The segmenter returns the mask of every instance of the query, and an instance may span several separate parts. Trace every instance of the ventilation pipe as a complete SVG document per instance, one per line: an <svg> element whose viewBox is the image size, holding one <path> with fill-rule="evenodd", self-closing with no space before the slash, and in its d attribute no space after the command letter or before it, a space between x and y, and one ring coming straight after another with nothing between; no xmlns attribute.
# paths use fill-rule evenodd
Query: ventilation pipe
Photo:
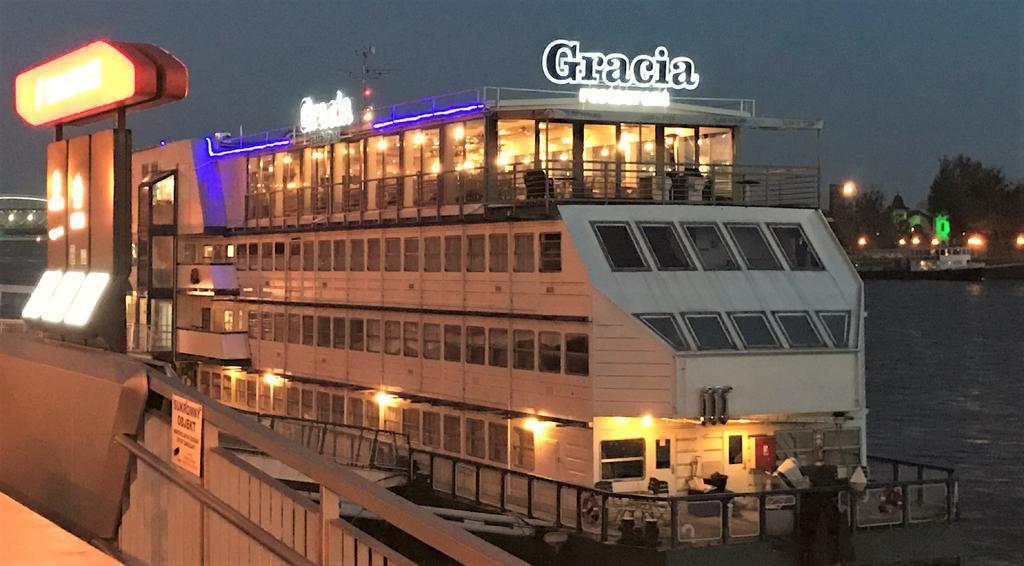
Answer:
<svg viewBox="0 0 1024 566"><path fill-rule="evenodd" d="M712 422L716 422L719 424L725 424L729 421L728 408L728 401L727 396L734 389L730 386L719 386L714 388L714 394L715 418Z"/></svg>

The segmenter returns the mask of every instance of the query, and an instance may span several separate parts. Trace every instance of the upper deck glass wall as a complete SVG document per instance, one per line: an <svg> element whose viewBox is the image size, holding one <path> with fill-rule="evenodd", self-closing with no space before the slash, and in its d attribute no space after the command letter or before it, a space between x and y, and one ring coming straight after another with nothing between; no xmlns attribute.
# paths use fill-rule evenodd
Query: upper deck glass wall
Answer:
<svg viewBox="0 0 1024 566"><path fill-rule="evenodd" d="M539 120L490 114L383 133L367 132L330 145L296 149L249 157L246 218L250 225L284 225L310 222L329 214L332 220L407 218L479 211L481 204L526 204L557 199L613 199L746 204L817 204L817 171L812 168L753 168L736 165L733 128L620 122ZM809 202L794 202L795 195Z"/></svg>

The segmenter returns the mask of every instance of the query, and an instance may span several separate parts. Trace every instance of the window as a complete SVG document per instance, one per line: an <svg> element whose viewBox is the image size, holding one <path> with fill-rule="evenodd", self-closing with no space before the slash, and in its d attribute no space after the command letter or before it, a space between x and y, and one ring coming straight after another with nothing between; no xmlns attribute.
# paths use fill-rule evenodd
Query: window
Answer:
<svg viewBox="0 0 1024 566"><path fill-rule="evenodd" d="M232 402L234 398L233 390L234 378L228 374L224 374L222 380L222 387L221 400L228 403Z"/></svg>
<svg viewBox="0 0 1024 566"><path fill-rule="evenodd" d="M666 342L674 349L678 351L685 351L690 349L683 335L681 330L673 316L669 314L638 314L637 317L656 334Z"/></svg>
<svg viewBox="0 0 1024 566"><path fill-rule="evenodd" d="M332 267L332 242L327 240L317 241L317 267L318 271L331 271Z"/></svg>
<svg viewBox="0 0 1024 566"><path fill-rule="evenodd" d="M411 408L402 408L402 433L408 436L410 442L415 443L420 443L420 410Z"/></svg>
<svg viewBox="0 0 1024 566"><path fill-rule="evenodd" d="M384 350L385 354L394 355L400 355L402 350L401 333L401 322L397 321L385 321L384 335L385 339Z"/></svg>
<svg viewBox="0 0 1024 566"><path fill-rule="evenodd" d="M637 245L629 228L626 224L596 224L594 227L596 235L610 265L613 270L648 270L647 265Z"/></svg>
<svg viewBox="0 0 1024 566"><path fill-rule="evenodd" d="M332 340L332 347L336 349L344 349L346 341L345 339L346 335L346 320L342 317L333 317L332 320L333 333Z"/></svg>
<svg viewBox="0 0 1024 566"><path fill-rule="evenodd" d="M333 240L333 271L344 271L346 264L346 240Z"/></svg>
<svg viewBox="0 0 1024 566"><path fill-rule="evenodd" d="M496 423L492 422L488 424L488 459L497 463L506 464L508 460L508 426L504 423Z"/></svg>
<svg viewBox="0 0 1024 566"><path fill-rule="evenodd" d="M565 373L573 375L585 376L589 375L589 344L588 335L584 334L573 334L567 333L565 336Z"/></svg>
<svg viewBox="0 0 1024 566"><path fill-rule="evenodd" d="M301 415L300 408L300 389L296 386L293 385L287 388L286 396L287 398L286 411L288 415L298 417Z"/></svg>
<svg viewBox="0 0 1024 566"><path fill-rule="evenodd" d="M427 411L422 414L422 432L423 436L422 441L423 445L435 448L440 448L441 444L441 415L435 412Z"/></svg>
<svg viewBox="0 0 1024 566"><path fill-rule="evenodd" d="M797 312L799 313L775 313L776 319L782 328L788 342L791 347L822 347L825 345L807 313Z"/></svg>
<svg viewBox="0 0 1024 566"><path fill-rule="evenodd" d="M466 363L472 364L483 365L486 357L485 334L484 328L475 326L466 326Z"/></svg>
<svg viewBox="0 0 1024 566"><path fill-rule="evenodd" d="M364 321L361 319L349 318L349 350L363 351L365 348Z"/></svg>
<svg viewBox="0 0 1024 566"><path fill-rule="evenodd" d="M290 241L288 248L288 271L299 271L302 267L302 242L298 241Z"/></svg>
<svg viewBox="0 0 1024 566"><path fill-rule="evenodd" d="M288 323L286 315L283 313L274 313L274 341L279 342L285 342L287 338L287 327Z"/></svg>
<svg viewBox="0 0 1024 566"><path fill-rule="evenodd" d="M741 225L729 224L727 226L749 270L778 270L782 268L769 247L760 228L756 225Z"/></svg>
<svg viewBox="0 0 1024 566"><path fill-rule="evenodd" d="M348 424L363 427L363 402L361 399L349 397L348 400Z"/></svg>
<svg viewBox="0 0 1024 566"><path fill-rule="evenodd" d="M783 253L791 270L818 270L823 269L818 259L814 250L802 229L799 225L771 225L770 229Z"/></svg>
<svg viewBox="0 0 1024 566"><path fill-rule="evenodd" d="M240 271L248 270L248 246L245 244L239 244L237 250L236 265L236 269Z"/></svg>
<svg viewBox="0 0 1024 566"><path fill-rule="evenodd" d="M492 234L488 236L489 254L489 272L508 272L508 236L505 234Z"/></svg>
<svg viewBox="0 0 1024 566"><path fill-rule="evenodd" d="M256 270L260 269L259 260L259 244L253 243L248 244L249 266L249 270Z"/></svg>
<svg viewBox="0 0 1024 566"><path fill-rule="evenodd" d="M535 466L535 456L534 433L524 428L517 427L513 427L512 444L513 464L523 469L529 470L533 470Z"/></svg>
<svg viewBox="0 0 1024 566"><path fill-rule="evenodd" d="M822 446L823 460L826 465L849 466L857 466L860 462L860 428L847 428L847 429L822 430Z"/></svg>
<svg viewBox="0 0 1024 566"><path fill-rule="evenodd" d="M349 243L349 271L364 271L365 267L364 242L363 240L351 240Z"/></svg>
<svg viewBox="0 0 1024 566"><path fill-rule="evenodd" d="M404 242L404 271L409 272L415 272L419 271L419 238L406 238Z"/></svg>
<svg viewBox="0 0 1024 566"><path fill-rule="evenodd" d="M288 314L288 334L287 339L288 343L299 344L301 339L301 318L299 314Z"/></svg>
<svg viewBox="0 0 1024 566"><path fill-rule="evenodd" d="M459 416L455 415L444 415L444 427L443 431L444 439L444 450L455 453L461 453L461 421Z"/></svg>
<svg viewBox="0 0 1024 566"><path fill-rule="evenodd" d="M419 325L415 322L405 322L403 330L403 354L407 357L419 357Z"/></svg>
<svg viewBox="0 0 1024 566"><path fill-rule="evenodd" d="M385 271L392 272L401 271L402 267L401 242L401 238L387 238L385 241Z"/></svg>
<svg viewBox="0 0 1024 566"><path fill-rule="evenodd" d="M369 427L376 428L380 426L380 413L378 404L372 400L367 399L364 404L364 426Z"/></svg>
<svg viewBox="0 0 1024 566"><path fill-rule="evenodd" d="M444 325L444 360L449 361L457 362L461 361L461 327L450 325Z"/></svg>
<svg viewBox="0 0 1024 566"><path fill-rule="evenodd" d="M380 271L381 265L381 242L379 238L371 238L366 241L366 270L374 272Z"/></svg>
<svg viewBox="0 0 1024 566"><path fill-rule="evenodd" d="M541 372L556 373L561 373L561 345L562 338L560 333L554 332L538 332L539 350L539 359L538 368Z"/></svg>
<svg viewBox="0 0 1024 566"><path fill-rule="evenodd" d="M319 347L331 347L331 317L319 316L317 319L317 336L316 345Z"/></svg>
<svg viewBox="0 0 1024 566"><path fill-rule="evenodd" d="M273 269L276 271L285 271L287 264L286 247L285 242L275 242L273 245Z"/></svg>
<svg viewBox="0 0 1024 566"><path fill-rule="evenodd" d="M331 422L338 424L344 424L345 410L345 398L341 395L331 394Z"/></svg>
<svg viewBox="0 0 1024 566"><path fill-rule="evenodd" d="M304 241L302 244L302 271L313 271L316 263L315 253L315 242L311 241Z"/></svg>
<svg viewBox="0 0 1024 566"><path fill-rule="evenodd" d="M248 311L247 316L247 329L249 338L259 339L260 335L259 333L260 329L260 316L258 311Z"/></svg>
<svg viewBox="0 0 1024 566"><path fill-rule="evenodd" d="M784 460L791 457L797 459L801 465L810 465L814 464L816 459L815 454L817 450L814 432L809 430L798 430L794 431L776 431L776 448L778 460Z"/></svg>
<svg viewBox="0 0 1024 566"><path fill-rule="evenodd" d="M540 262L540 272L548 273L561 272L562 268L561 232L555 232L553 233L540 233L539 238Z"/></svg>
<svg viewBox="0 0 1024 566"><path fill-rule="evenodd" d="M259 410L268 411L272 410L271 400L272 402L271 393L271 386L259 380L257 383L259 388Z"/></svg>
<svg viewBox="0 0 1024 566"><path fill-rule="evenodd" d="M529 330L515 330L513 335L514 339L514 368L533 371L535 363L535 343L534 332Z"/></svg>
<svg viewBox="0 0 1024 566"><path fill-rule="evenodd" d="M656 469L671 469L671 439L663 438L665 439L657 439L655 444L656 450Z"/></svg>
<svg viewBox="0 0 1024 566"><path fill-rule="evenodd" d="M331 414L331 405L330 394L326 392L316 392L316 419L320 421L327 422L330 420Z"/></svg>
<svg viewBox="0 0 1024 566"><path fill-rule="evenodd" d="M274 325L273 314L268 312L262 312L262 330L261 339L270 341L274 339Z"/></svg>
<svg viewBox="0 0 1024 566"><path fill-rule="evenodd" d="M465 421L466 426L465 435L465 442L466 454L469 456L482 459L486 457L486 430L484 421L477 419L467 418Z"/></svg>
<svg viewBox="0 0 1024 566"><path fill-rule="evenodd" d="M533 238L531 234L514 234L514 264L513 268L514 272L534 272Z"/></svg>
<svg viewBox="0 0 1024 566"><path fill-rule="evenodd" d="M688 270L695 268L684 248L673 226L669 224L642 224L639 228L659 270Z"/></svg>
<svg viewBox="0 0 1024 566"><path fill-rule="evenodd" d="M440 325L429 323L423 323L423 357L426 359L436 360L440 359L441 350L440 333Z"/></svg>
<svg viewBox="0 0 1024 566"><path fill-rule="evenodd" d="M221 397L221 377L219 373L213 372L215 373L210 374L210 389L209 394L212 398L217 399Z"/></svg>
<svg viewBox="0 0 1024 566"><path fill-rule="evenodd" d="M706 270L733 270L738 269L738 265L726 245L716 225L684 225L685 230L698 256L702 266Z"/></svg>
<svg viewBox="0 0 1024 566"><path fill-rule="evenodd" d="M730 435L728 438L728 461L730 465L743 464L743 437L740 435Z"/></svg>
<svg viewBox="0 0 1024 566"><path fill-rule="evenodd" d="M254 380L248 380L247 378L246 382L246 406L253 409L257 408L257 382Z"/></svg>
<svg viewBox="0 0 1024 566"><path fill-rule="evenodd" d="M764 314L758 313L735 313L730 315L743 343L746 348L774 348L779 347L779 343L772 330Z"/></svg>
<svg viewBox="0 0 1024 566"><path fill-rule="evenodd" d="M302 344L310 346L314 344L314 317L311 315L302 315Z"/></svg>
<svg viewBox="0 0 1024 566"><path fill-rule="evenodd" d="M275 245L274 243L263 243L261 246L261 250L260 267L262 271L269 271L274 269Z"/></svg>
<svg viewBox="0 0 1024 566"><path fill-rule="evenodd" d="M381 321L374 319L366 319L366 351L369 352L379 353L381 350Z"/></svg>
<svg viewBox="0 0 1024 566"><path fill-rule="evenodd" d="M461 263L462 245L462 240L461 236L446 236L444 239L445 252L444 263L444 270L447 272L460 272L462 269Z"/></svg>
<svg viewBox="0 0 1024 566"><path fill-rule="evenodd" d="M401 424L399 418L399 409L396 407L384 407L384 430L400 432L401 428Z"/></svg>
<svg viewBox="0 0 1024 566"><path fill-rule="evenodd" d="M684 319L695 339L699 350L707 350L736 349L733 341L726 330L719 315L712 313L707 314L684 314Z"/></svg>
<svg viewBox="0 0 1024 566"><path fill-rule="evenodd" d="M600 442L601 474L601 480L632 479L642 479L645 475L645 447L644 438L604 441Z"/></svg>
<svg viewBox="0 0 1024 566"><path fill-rule="evenodd" d="M488 363L490 366L508 368L508 331L504 329L498 329L492 328L488 330L489 354Z"/></svg>
<svg viewBox="0 0 1024 566"><path fill-rule="evenodd" d="M485 271L486 253L485 249L486 243L484 235L470 235L466 237L466 268L467 272L481 272Z"/></svg>
<svg viewBox="0 0 1024 566"><path fill-rule="evenodd" d="M849 347L849 312L819 312L818 315L821 319L833 343L837 347Z"/></svg>
<svg viewBox="0 0 1024 566"><path fill-rule="evenodd" d="M441 272L441 241L439 237L429 237L424 239L424 272Z"/></svg>

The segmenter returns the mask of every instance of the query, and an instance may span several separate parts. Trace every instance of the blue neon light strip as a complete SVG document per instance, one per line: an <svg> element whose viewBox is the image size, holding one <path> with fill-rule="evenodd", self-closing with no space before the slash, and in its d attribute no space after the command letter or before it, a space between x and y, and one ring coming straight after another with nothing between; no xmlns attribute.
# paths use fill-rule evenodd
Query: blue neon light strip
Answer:
<svg viewBox="0 0 1024 566"><path fill-rule="evenodd" d="M287 146L293 141L289 138L283 138L265 143L226 150L214 150L211 137L206 137L207 150L210 157L220 157L235 154L245 153L254 151Z"/></svg>
<svg viewBox="0 0 1024 566"><path fill-rule="evenodd" d="M378 130L396 125L403 125L441 117L448 117L479 112L485 109L486 105L479 101L468 105L458 106L435 111L386 120L373 123L372 128Z"/></svg>

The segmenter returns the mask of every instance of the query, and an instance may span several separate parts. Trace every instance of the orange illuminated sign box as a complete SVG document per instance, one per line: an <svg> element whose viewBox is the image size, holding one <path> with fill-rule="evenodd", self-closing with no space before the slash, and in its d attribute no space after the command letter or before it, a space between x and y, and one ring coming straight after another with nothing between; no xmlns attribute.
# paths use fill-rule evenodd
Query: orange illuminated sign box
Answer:
<svg viewBox="0 0 1024 566"><path fill-rule="evenodd" d="M42 126L85 122L120 108L139 109L182 99L187 95L188 75L186 67L171 54L153 45L99 40L20 73L15 80L16 111L29 125Z"/></svg>

